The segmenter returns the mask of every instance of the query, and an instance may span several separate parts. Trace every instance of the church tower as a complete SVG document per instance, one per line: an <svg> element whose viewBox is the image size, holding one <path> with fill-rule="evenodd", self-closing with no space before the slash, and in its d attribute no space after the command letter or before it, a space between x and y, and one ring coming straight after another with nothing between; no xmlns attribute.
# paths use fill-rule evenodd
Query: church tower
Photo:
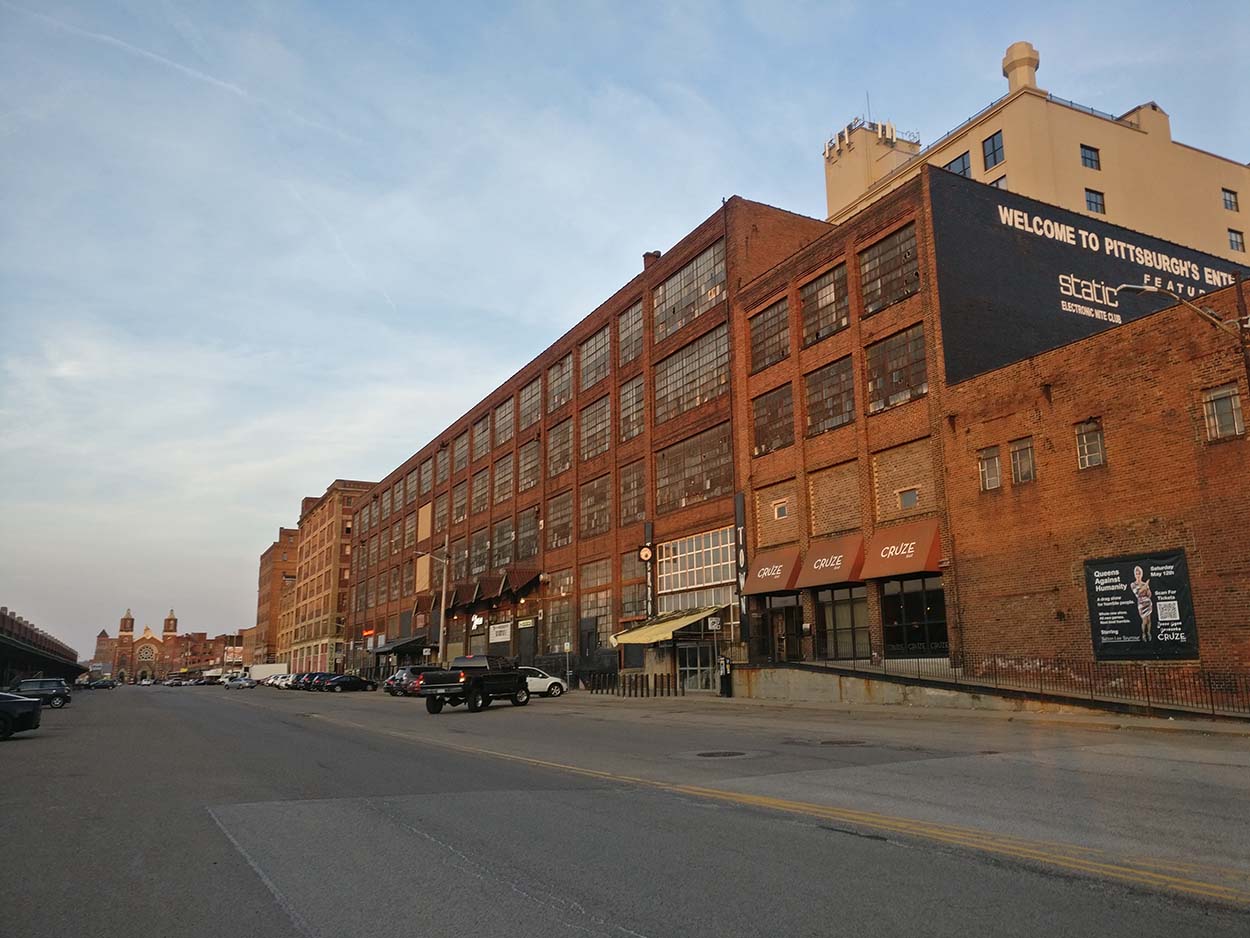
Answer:
<svg viewBox="0 0 1250 938"><path fill-rule="evenodd" d="M131 610L127 609L125 614L119 622L119 635L117 641L113 670L113 678L124 681L133 674L132 660L134 620Z"/></svg>
<svg viewBox="0 0 1250 938"><path fill-rule="evenodd" d="M172 608L171 608L168 615L164 620L163 631L163 637L169 637L177 633L177 625L178 621Z"/></svg>
<svg viewBox="0 0 1250 938"><path fill-rule="evenodd" d="M132 636L134 628L134 619L130 609L128 608L123 616L120 620L119 627L119 632L121 635Z"/></svg>

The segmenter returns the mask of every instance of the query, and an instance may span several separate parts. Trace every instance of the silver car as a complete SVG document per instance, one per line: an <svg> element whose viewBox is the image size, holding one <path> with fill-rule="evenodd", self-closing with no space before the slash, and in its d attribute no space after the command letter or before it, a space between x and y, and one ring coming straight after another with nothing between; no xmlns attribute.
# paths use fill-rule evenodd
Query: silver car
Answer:
<svg viewBox="0 0 1250 938"><path fill-rule="evenodd" d="M256 686L256 682L245 676L233 677L224 684L227 689L254 688Z"/></svg>

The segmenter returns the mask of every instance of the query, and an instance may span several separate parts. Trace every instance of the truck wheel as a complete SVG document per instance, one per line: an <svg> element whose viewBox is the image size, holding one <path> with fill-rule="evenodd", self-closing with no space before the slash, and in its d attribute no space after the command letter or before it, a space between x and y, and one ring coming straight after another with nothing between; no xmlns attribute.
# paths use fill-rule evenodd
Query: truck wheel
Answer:
<svg viewBox="0 0 1250 938"><path fill-rule="evenodd" d="M14 732L12 719L8 714L0 713L0 740L8 739Z"/></svg>
<svg viewBox="0 0 1250 938"><path fill-rule="evenodd" d="M515 706L524 706L529 702L530 696L528 689L526 687L522 687L511 697L511 703Z"/></svg>
<svg viewBox="0 0 1250 938"><path fill-rule="evenodd" d="M432 697L426 697L426 708L428 713L435 715L439 714L442 710L445 702L441 699Z"/></svg>
<svg viewBox="0 0 1250 938"><path fill-rule="evenodd" d="M472 690L467 697L467 708L470 712L475 713L481 711L485 706L483 693L479 690Z"/></svg>

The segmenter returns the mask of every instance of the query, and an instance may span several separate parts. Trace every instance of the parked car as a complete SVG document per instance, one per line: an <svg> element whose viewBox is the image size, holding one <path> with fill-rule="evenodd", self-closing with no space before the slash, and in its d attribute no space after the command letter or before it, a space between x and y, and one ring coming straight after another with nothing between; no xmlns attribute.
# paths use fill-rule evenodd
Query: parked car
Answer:
<svg viewBox="0 0 1250 938"><path fill-rule="evenodd" d="M307 689L315 691L324 691L326 688L326 683L337 675L325 671L315 674Z"/></svg>
<svg viewBox="0 0 1250 938"><path fill-rule="evenodd" d="M525 675L527 686L531 694L538 694L552 698L561 696L567 689L567 685L563 679L551 675L537 668L529 666L523 666L519 670Z"/></svg>
<svg viewBox="0 0 1250 938"><path fill-rule="evenodd" d="M152 686L154 682L153 683L153 679L145 678L139 682L141 686Z"/></svg>
<svg viewBox="0 0 1250 938"><path fill-rule="evenodd" d="M514 706L524 706L529 702L530 694L525 675L506 658L486 655L470 655L454 658L450 669L432 671L419 675L415 685L417 695L425 698L427 711L431 714L439 714L446 704L456 706L463 702L471 713L487 708L494 699L508 698Z"/></svg>
<svg viewBox="0 0 1250 938"><path fill-rule="evenodd" d="M313 683L323 672L308 672L303 677L298 686L302 690L309 691L313 690Z"/></svg>
<svg viewBox="0 0 1250 938"><path fill-rule="evenodd" d="M402 666L383 683L387 693L393 696L416 696L414 684L419 675L439 670L437 665Z"/></svg>
<svg viewBox="0 0 1250 938"><path fill-rule="evenodd" d="M225 685L226 689L248 689L256 687L256 682L245 676L236 676L227 681Z"/></svg>
<svg viewBox="0 0 1250 938"><path fill-rule="evenodd" d="M284 688L290 690L299 688L301 682L305 675L305 672L298 672L291 675Z"/></svg>
<svg viewBox="0 0 1250 938"><path fill-rule="evenodd" d="M37 729L41 721L42 699L6 693L0 693L0 741L9 738L13 733Z"/></svg>
<svg viewBox="0 0 1250 938"><path fill-rule="evenodd" d="M332 692L357 691L377 691L377 682L362 678L356 675L337 675L326 681L322 689Z"/></svg>
<svg viewBox="0 0 1250 938"><path fill-rule="evenodd" d="M39 678L22 680L12 689L12 693L22 697L37 698L50 708L58 709L72 702L72 692L63 679L57 678Z"/></svg>
<svg viewBox="0 0 1250 938"><path fill-rule="evenodd" d="M168 678L163 682L165 686L172 687L179 686L183 686L184 682L181 678Z"/></svg>

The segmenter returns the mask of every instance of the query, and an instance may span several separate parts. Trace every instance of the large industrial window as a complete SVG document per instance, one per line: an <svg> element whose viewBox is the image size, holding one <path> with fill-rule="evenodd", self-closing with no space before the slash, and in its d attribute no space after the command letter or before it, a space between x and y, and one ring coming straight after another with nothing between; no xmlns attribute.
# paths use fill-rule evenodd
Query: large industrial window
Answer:
<svg viewBox="0 0 1250 938"><path fill-rule="evenodd" d="M443 484L448 480L450 463L450 451L444 444L443 448L439 449L435 456L436 472L436 484Z"/></svg>
<svg viewBox="0 0 1250 938"><path fill-rule="evenodd" d="M928 392L923 323L914 326L867 347L869 414L920 397Z"/></svg>
<svg viewBox="0 0 1250 938"><path fill-rule="evenodd" d="M610 584L612 578L611 563L609 558L602 559L581 564L578 577L579 589L584 590L595 589Z"/></svg>
<svg viewBox="0 0 1250 938"><path fill-rule="evenodd" d="M945 612L943 580L941 576L926 576L884 581L882 585L882 620L886 656L891 657L921 657L946 655L949 650Z"/></svg>
<svg viewBox="0 0 1250 938"><path fill-rule="evenodd" d="M688 411L727 392L729 383L727 325L721 325L658 363L655 369L655 423L659 424Z"/></svg>
<svg viewBox="0 0 1250 938"><path fill-rule="evenodd" d="M854 380L851 356L847 356L805 375L806 409L806 436L812 437L854 421Z"/></svg>
<svg viewBox="0 0 1250 938"><path fill-rule="evenodd" d="M610 368L610 331L608 325L604 327L582 343L579 350L580 368L580 390L586 390L608 375Z"/></svg>
<svg viewBox="0 0 1250 938"><path fill-rule="evenodd" d="M392 510L392 490L389 488L382 493L381 500L381 513L383 518L388 517Z"/></svg>
<svg viewBox="0 0 1250 938"><path fill-rule="evenodd" d="M445 492L435 497L434 508L434 531L441 531L447 527L448 521L448 496Z"/></svg>
<svg viewBox="0 0 1250 938"><path fill-rule="evenodd" d="M730 493L733 488L732 443L729 423L724 423L666 448L655 454L656 513L662 514Z"/></svg>
<svg viewBox="0 0 1250 938"><path fill-rule="evenodd" d="M474 424L472 430L473 437L472 442L472 458L476 460L488 454L491 448L491 422L489 413Z"/></svg>
<svg viewBox="0 0 1250 938"><path fill-rule="evenodd" d="M965 177L971 177L972 173L971 168L970 152L966 151L953 160L945 164L944 168L949 171Z"/></svg>
<svg viewBox="0 0 1250 938"><path fill-rule="evenodd" d="M800 289L801 312L803 323L803 346L808 346L849 326L849 296L847 290L847 269L845 263L840 265L804 285Z"/></svg>
<svg viewBox="0 0 1250 938"><path fill-rule="evenodd" d="M580 419L580 460L586 461L607 451L610 445L611 427L610 397L604 396L581 410Z"/></svg>
<svg viewBox="0 0 1250 938"><path fill-rule="evenodd" d="M496 569L507 566L513 562L514 538L514 523L512 517L507 517L495 523L492 533L492 555L491 566Z"/></svg>
<svg viewBox="0 0 1250 938"><path fill-rule="evenodd" d="M645 476L644 462L640 460L620 468L619 476L619 488L620 520L621 526L644 520L646 507Z"/></svg>
<svg viewBox="0 0 1250 938"><path fill-rule="evenodd" d="M451 573L452 579L457 581L465 579L467 575L468 559L468 553L465 538L458 538L450 543L451 565Z"/></svg>
<svg viewBox="0 0 1250 938"><path fill-rule="evenodd" d="M644 409L644 380L641 374L621 386L619 392L620 414L620 441L625 442L641 434L644 429L645 414Z"/></svg>
<svg viewBox="0 0 1250 938"><path fill-rule="evenodd" d="M662 593L678 592L735 581L733 527L725 527L659 544L657 550L657 592Z"/></svg>
<svg viewBox="0 0 1250 938"><path fill-rule="evenodd" d="M572 644L572 605L570 599L547 600L546 607L546 625L547 649L551 654L563 653L566 643Z"/></svg>
<svg viewBox="0 0 1250 938"><path fill-rule="evenodd" d="M489 492L489 468L484 468L473 475L472 480L471 507L472 512L476 513L486 510L490 505Z"/></svg>
<svg viewBox="0 0 1250 938"><path fill-rule="evenodd" d="M468 463L469 445L468 432L459 435L455 440L453 444L453 471L458 473L466 468Z"/></svg>
<svg viewBox="0 0 1250 938"><path fill-rule="evenodd" d="M514 401L510 397L506 402L496 407L493 414L494 428L494 445L499 446L511 440L514 429Z"/></svg>
<svg viewBox="0 0 1250 938"><path fill-rule="evenodd" d="M433 462L430 458L420 464L419 471L418 490L420 495L424 495L428 494L432 487L433 481Z"/></svg>
<svg viewBox="0 0 1250 938"><path fill-rule="evenodd" d="M593 622L599 647L607 644L614 630L612 593L610 589L581 594L580 598L579 623Z"/></svg>
<svg viewBox="0 0 1250 938"><path fill-rule="evenodd" d="M405 497L404 501L405 505L411 504L416 500L418 492L417 488L418 484L418 470L414 468L407 475L405 482Z"/></svg>
<svg viewBox="0 0 1250 938"><path fill-rule="evenodd" d="M410 550L416 546L416 513L414 512L407 515L404 521L403 534L403 547Z"/></svg>
<svg viewBox="0 0 1250 938"><path fill-rule="evenodd" d="M464 520L466 516L467 506L467 483L463 481L454 486L452 490L452 519L455 524Z"/></svg>
<svg viewBox="0 0 1250 938"><path fill-rule="evenodd" d="M788 300L784 298L748 320L750 332L751 368L752 374L788 357L790 349Z"/></svg>
<svg viewBox="0 0 1250 938"><path fill-rule="evenodd" d="M510 453L494 463L494 488L493 503L498 504L508 501L513 495L513 474L514 456Z"/></svg>
<svg viewBox="0 0 1250 938"><path fill-rule="evenodd" d="M523 492L532 488L540 482L540 464L539 441L535 439L521 446L518 452L518 491Z"/></svg>
<svg viewBox="0 0 1250 938"><path fill-rule="evenodd" d="M520 512L518 516L516 561L521 562L537 556L539 549L538 509L536 506Z"/></svg>
<svg viewBox="0 0 1250 938"><path fill-rule="evenodd" d="M476 575L485 571L489 565L490 543L488 529L484 528L472 532L470 539L470 552L469 571L470 575Z"/></svg>
<svg viewBox="0 0 1250 938"><path fill-rule="evenodd" d="M604 475L582 485L579 491L579 538L590 538L607 532L611 526L610 503L610 475Z"/></svg>
<svg viewBox="0 0 1250 938"><path fill-rule="evenodd" d="M724 298L726 277L723 241L718 241L653 291L655 330L655 341L659 342L714 306Z"/></svg>
<svg viewBox="0 0 1250 938"><path fill-rule="evenodd" d="M374 566L378 563L379 557L379 534L374 534L370 540L369 555L369 562L370 566Z"/></svg>
<svg viewBox="0 0 1250 938"><path fill-rule="evenodd" d="M622 585L621 610L620 614L622 619L634 619L646 617L646 583L635 583Z"/></svg>
<svg viewBox="0 0 1250 938"><path fill-rule="evenodd" d="M642 304L640 300L618 317L618 339L619 343L618 356L619 364L624 365L634 360L642 352L643 335L642 322L643 324Z"/></svg>
<svg viewBox="0 0 1250 938"><path fill-rule="evenodd" d="M992 168L1005 160L1004 144L1002 130L983 140L983 157L985 170Z"/></svg>
<svg viewBox="0 0 1250 938"><path fill-rule="evenodd" d="M572 539L573 501L573 494L571 490L555 496L547 500L545 524L546 538L547 549L556 549L568 545Z"/></svg>
<svg viewBox="0 0 1250 938"><path fill-rule="evenodd" d="M1208 390L1203 392L1204 415L1208 440L1224 439L1243 435L1245 430L1238 385L1233 383Z"/></svg>
<svg viewBox="0 0 1250 938"><path fill-rule="evenodd" d="M547 476L552 479L570 468L572 464L572 419L570 418L561 422L549 430L547 438Z"/></svg>
<svg viewBox="0 0 1250 938"><path fill-rule="evenodd" d="M519 429L524 430L538 421L541 417L541 378L536 378L520 390L519 399Z"/></svg>
<svg viewBox="0 0 1250 938"><path fill-rule="evenodd" d="M917 292L920 282L914 222L902 228L860 252L859 256L861 288L865 316L871 315Z"/></svg>
<svg viewBox="0 0 1250 938"><path fill-rule="evenodd" d="M549 368L547 374L547 412L552 413L571 399L572 389L572 357L570 353Z"/></svg>
<svg viewBox="0 0 1250 938"><path fill-rule="evenodd" d="M1082 470L1103 465L1105 461L1105 452L1102 427L1100 419L1092 419L1076 425L1075 431L1076 435L1078 458L1078 468Z"/></svg>
<svg viewBox="0 0 1250 938"><path fill-rule="evenodd" d="M404 597L411 596L414 592L415 587L414 576L414 565L411 560L404 563L402 570L402 575L403 579L402 588Z"/></svg>
<svg viewBox="0 0 1250 938"><path fill-rule="evenodd" d="M753 455L757 456L790 446L794 443L793 422L793 401L791 384L787 384L753 399Z"/></svg>

